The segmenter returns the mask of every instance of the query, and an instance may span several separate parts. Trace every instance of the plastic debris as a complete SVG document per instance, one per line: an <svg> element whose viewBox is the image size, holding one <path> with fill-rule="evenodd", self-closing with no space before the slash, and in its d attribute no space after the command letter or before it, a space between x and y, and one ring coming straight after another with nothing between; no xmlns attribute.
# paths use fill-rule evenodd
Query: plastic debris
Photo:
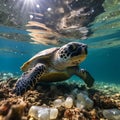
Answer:
<svg viewBox="0 0 120 120"><path fill-rule="evenodd" d="M83 108L87 109L91 109L92 108L94 103L93 102L86 94L80 93L77 95L76 106L81 109Z"/></svg>
<svg viewBox="0 0 120 120"><path fill-rule="evenodd" d="M50 108L50 119L56 119L58 115L58 109L54 108Z"/></svg>
<svg viewBox="0 0 120 120"><path fill-rule="evenodd" d="M56 119L58 115L58 109L56 108L40 107L41 106L32 106L29 111L29 116L38 120L49 120Z"/></svg>
<svg viewBox="0 0 120 120"><path fill-rule="evenodd" d="M67 97L64 103L65 107L67 108L71 108L73 105L73 98L71 97Z"/></svg>
<svg viewBox="0 0 120 120"><path fill-rule="evenodd" d="M61 99L56 99L56 101L55 99L53 103L55 107L61 107L63 103L63 100Z"/></svg>
<svg viewBox="0 0 120 120"><path fill-rule="evenodd" d="M108 110L103 110L103 116L108 119L111 120L120 120L120 110L118 109L106 109Z"/></svg>

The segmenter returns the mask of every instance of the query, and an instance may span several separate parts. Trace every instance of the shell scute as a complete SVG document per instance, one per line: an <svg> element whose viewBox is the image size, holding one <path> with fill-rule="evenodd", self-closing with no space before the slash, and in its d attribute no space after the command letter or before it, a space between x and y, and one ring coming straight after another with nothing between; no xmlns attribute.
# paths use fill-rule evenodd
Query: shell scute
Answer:
<svg viewBox="0 0 120 120"><path fill-rule="evenodd" d="M49 61L50 57L59 49L59 47L55 47L53 48L47 49L40 52L39 52L26 62L21 66L21 70L23 71L27 71L29 69L33 67L39 62L43 60L45 61Z"/></svg>

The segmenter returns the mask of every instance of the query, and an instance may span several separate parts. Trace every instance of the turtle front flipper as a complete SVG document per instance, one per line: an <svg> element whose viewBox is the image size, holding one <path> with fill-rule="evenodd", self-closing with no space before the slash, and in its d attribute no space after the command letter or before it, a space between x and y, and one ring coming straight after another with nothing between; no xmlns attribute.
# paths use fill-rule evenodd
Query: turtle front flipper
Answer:
<svg viewBox="0 0 120 120"><path fill-rule="evenodd" d="M75 74L84 80L83 81L87 84L87 87L92 87L94 83L94 79L87 70L81 69L80 70L80 71Z"/></svg>
<svg viewBox="0 0 120 120"><path fill-rule="evenodd" d="M18 80L16 83L15 87L13 91L13 93L15 93L17 95L22 95L23 94L28 90L34 87L35 85L41 77L46 71L46 66L44 64L40 64L40 63L35 66L35 67L28 71L22 74L22 75Z"/></svg>

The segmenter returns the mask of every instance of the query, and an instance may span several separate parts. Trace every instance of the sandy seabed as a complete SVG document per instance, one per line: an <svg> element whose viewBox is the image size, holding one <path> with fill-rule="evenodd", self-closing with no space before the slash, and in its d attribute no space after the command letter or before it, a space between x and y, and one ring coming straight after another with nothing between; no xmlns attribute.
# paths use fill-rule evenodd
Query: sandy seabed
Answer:
<svg viewBox="0 0 120 120"><path fill-rule="evenodd" d="M66 97L71 95L73 90L77 89L79 91L87 91L89 97L94 103L93 107L90 109L81 109L77 108L74 104L71 108L67 108L64 106L60 106L56 109L58 109L58 115L56 119L54 120L107 120L101 112L105 109L112 109L116 108L120 111L120 85L113 84L109 84L100 82L95 83L93 87L89 89L88 89L83 85L81 83L77 83L73 80L72 82L67 81L65 82L56 83L48 84L43 84L41 83L36 85L34 89L32 90L27 91L24 95L20 96L16 96L16 95L11 93L12 91L17 78L10 78L8 79L0 82L0 120L37 120L29 115L28 114L29 110L31 106L41 106L54 107L54 100L58 99L58 98L62 99L66 99Z"/></svg>

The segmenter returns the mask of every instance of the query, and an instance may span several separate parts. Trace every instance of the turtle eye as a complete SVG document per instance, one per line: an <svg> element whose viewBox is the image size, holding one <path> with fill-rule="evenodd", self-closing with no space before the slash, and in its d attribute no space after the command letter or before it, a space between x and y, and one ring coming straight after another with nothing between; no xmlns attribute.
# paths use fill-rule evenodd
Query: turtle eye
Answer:
<svg viewBox="0 0 120 120"><path fill-rule="evenodd" d="M70 45L69 48L70 51L74 51L76 48L76 46L74 45Z"/></svg>

